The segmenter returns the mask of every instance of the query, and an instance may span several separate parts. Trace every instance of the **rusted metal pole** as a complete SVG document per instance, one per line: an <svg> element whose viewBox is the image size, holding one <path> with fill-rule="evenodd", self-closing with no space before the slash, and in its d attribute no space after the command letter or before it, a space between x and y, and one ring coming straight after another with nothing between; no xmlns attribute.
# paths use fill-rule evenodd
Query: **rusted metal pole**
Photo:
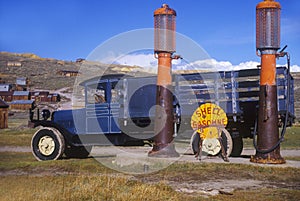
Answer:
<svg viewBox="0 0 300 201"><path fill-rule="evenodd" d="M279 49L280 41L280 4L271 0L266 0L258 4L256 8L257 12L257 51L259 50L261 54L260 89L259 102L258 121L257 128L258 126L257 141L256 153L249 161L257 163L280 164L285 163L285 160L281 157L280 152L279 134L278 121L277 89L276 78L276 64L277 50Z"/></svg>
<svg viewBox="0 0 300 201"><path fill-rule="evenodd" d="M173 143L174 137L173 138L174 132L174 126L173 103L172 84L171 67L171 63L172 59L170 53L158 53L158 72L157 83L156 106L157 104L155 123L155 127L154 132L155 130L156 135L154 139L154 144L153 149L149 152L149 156L160 157L177 157L180 155L176 151Z"/></svg>
<svg viewBox="0 0 300 201"><path fill-rule="evenodd" d="M171 71L172 67L172 55L175 50L175 20L176 12L172 9L168 7L165 3L161 8L157 9L154 13L155 23L155 53L158 59L157 89L156 96L156 112L154 133L155 131L154 144L153 148L148 154L148 156L153 157L178 157L179 155L176 151L173 141L174 139L174 119L173 110L172 75Z"/></svg>
<svg viewBox="0 0 300 201"><path fill-rule="evenodd" d="M269 55L262 55L261 60L260 90L259 101L258 121L257 148L255 156L251 157L251 162L260 163L276 164L280 164L285 163L285 160L281 157L280 152L280 144L275 148L274 146L278 143L279 139L278 118L277 91L276 78L276 55L273 54ZM266 150L270 150L269 152Z"/></svg>

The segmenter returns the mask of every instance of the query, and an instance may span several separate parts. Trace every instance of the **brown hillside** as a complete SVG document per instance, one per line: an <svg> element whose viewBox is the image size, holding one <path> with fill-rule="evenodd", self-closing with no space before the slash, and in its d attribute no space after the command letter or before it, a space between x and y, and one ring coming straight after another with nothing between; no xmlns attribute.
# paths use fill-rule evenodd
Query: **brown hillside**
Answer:
<svg viewBox="0 0 300 201"><path fill-rule="evenodd" d="M119 65L111 65L103 64L95 62L83 61L78 62L68 61L64 61L53 59L41 58L34 54L29 53L21 54L14 53L0 52L0 82L3 82L13 84L15 83L17 77L24 77L29 78L31 90L35 89L39 89L56 90L67 87L72 88L74 84L76 77L69 77L59 72L63 71L72 72L77 71L81 72L83 69L87 69L92 72L93 76L102 75L103 73L108 74L118 74L122 73L137 76L147 75L147 73L140 70L142 68L135 66L135 67Z"/></svg>

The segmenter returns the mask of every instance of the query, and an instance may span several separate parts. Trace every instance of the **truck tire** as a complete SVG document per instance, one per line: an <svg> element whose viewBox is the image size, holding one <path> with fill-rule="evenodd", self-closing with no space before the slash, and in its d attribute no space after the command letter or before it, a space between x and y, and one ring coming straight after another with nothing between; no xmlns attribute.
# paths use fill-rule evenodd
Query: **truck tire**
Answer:
<svg viewBox="0 0 300 201"><path fill-rule="evenodd" d="M192 136L191 139L191 141L190 142L193 153L194 154L198 153L199 151L200 135L196 132L198 131L195 131Z"/></svg>
<svg viewBox="0 0 300 201"><path fill-rule="evenodd" d="M65 141L63 136L62 135L57 129L49 127L44 127L40 129L32 136L31 146L32 152L35 158L40 161L49 160L55 160L59 159L62 155L64 151L65 147Z"/></svg>
<svg viewBox="0 0 300 201"><path fill-rule="evenodd" d="M232 139L233 141L233 147L232 152L230 156L235 157L239 157L241 155L243 148L243 140L241 136L237 136L239 137L236 137Z"/></svg>
<svg viewBox="0 0 300 201"><path fill-rule="evenodd" d="M92 147L93 146L74 146L70 145L65 148L65 152L64 152L67 158L87 158L91 151Z"/></svg>
<svg viewBox="0 0 300 201"><path fill-rule="evenodd" d="M222 136L222 143L225 149L227 156L227 157L231 155L232 154L233 146L233 141L231 136L229 132L224 128L222 131L221 138Z"/></svg>

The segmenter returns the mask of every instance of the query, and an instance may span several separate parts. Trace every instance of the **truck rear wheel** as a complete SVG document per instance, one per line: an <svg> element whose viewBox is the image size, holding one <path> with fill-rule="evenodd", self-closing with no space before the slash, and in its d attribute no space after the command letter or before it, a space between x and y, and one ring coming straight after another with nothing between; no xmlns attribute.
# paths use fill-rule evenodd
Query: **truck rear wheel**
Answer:
<svg viewBox="0 0 300 201"><path fill-rule="evenodd" d="M66 157L71 158L87 158L91 151L92 147L93 146L74 146L70 145L65 148L65 152L64 152L66 156Z"/></svg>
<svg viewBox="0 0 300 201"><path fill-rule="evenodd" d="M56 160L61 157L64 151L65 147L65 142L63 137L59 131L57 129L48 127L45 127L40 129L34 134L32 138L31 145L32 152L35 158L40 161L49 160Z"/></svg>
<svg viewBox="0 0 300 201"><path fill-rule="evenodd" d="M198 131L195 131L192 136L191 139L191 143L190 143L191 145L191 149L192 147L193 154L199 153L199 147L200 139L200 135L196 132Z"/></svg>
<svg viewBox="0 0 300 201"><path fill-rule="evenodd" d="M236 137L232 139L233 141L233 148L232 152L230 156L235 157L239 157L241 154L243 150L243 140L241 136L237 136L239 137Z"/></svg>
<svg viewBox="0 0 300 201"><path fill-rule="evenodd" d="M229 132L224 128L222 131L222 132L221 136L223 145L226 152L228 158L232 153L233 147L233 141L231 136Z"/></svg>

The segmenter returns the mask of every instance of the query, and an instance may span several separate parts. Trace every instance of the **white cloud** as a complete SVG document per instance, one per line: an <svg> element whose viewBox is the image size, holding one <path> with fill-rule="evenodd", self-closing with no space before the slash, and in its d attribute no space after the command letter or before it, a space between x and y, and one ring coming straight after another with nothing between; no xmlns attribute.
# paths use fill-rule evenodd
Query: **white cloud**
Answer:
<svg viewBox="0 0 300 201"><path fill-rule="evenodd" d="M214 59L206 59L204 60L199 60L194 62L176 66L175 70L195 70L193 69L202 70L212 70L212 71L217 69L221 70L220 69L224 70L223 69L231 70L229 68L233 67L231 63L227 61L223 61L219 62Z"/></svg>
<svg viewBox="0 0 300 201"><path fill-rule="evenodd" d="M179 59L172 61L173 66L171 67L175 70L194 70L217 71L221 71L240 70L257 68L258 65L260 65L260 62L254 61L250 61L242 62L236 66L229 61L218 61L214 59L197 60L197 61L189 63L184 60ZM143 67L146 71L154 73L157 72L157 67L158 63L157 60L152 53L147 54L132 54L121 56L115 59L114 63L125 65L134 66L138 66ZM300 72L300 66L296 65L291 65L291 72ZM278 64L278 66L284 66L279 64Z"/></svg>
<svg viewBox="0 0 300 201"><path fill-rule="evenodd" d="M292 65L290 71L293 72L300 72L300 66L296 65Z"/></svg>
<svg viewBox="0 0 300 201"><path fill-rule="evenodd" d="M155 59L153 54L134 54L132 55L128 54L130 55L125 55L118 58L114 63L122 64L123 65L146 67L145 68L153 67L157 66L157 59Z"/></svg>
<svg viewBox="0 0 300 201"><path fill-rule="evenodd" d="M260 63L255 61L246 61L248 62L243 62L237 65L233 66L233 70L237 70L250 69L257 68L258 65L260 65Z"/></svg>
<svg viewBox="0 0 300 201"><path fill-rule="evenodd" d="M216 71L224 71L237 70L246 69L257 68L258 62L252 61L243 62L237 65L233 65L231 62L227 61L218 61L214 59L207 59L205 60L200 60L187 64L183 66L178 66L177 69L185 70L188 69L207 70Z"/></svg>

